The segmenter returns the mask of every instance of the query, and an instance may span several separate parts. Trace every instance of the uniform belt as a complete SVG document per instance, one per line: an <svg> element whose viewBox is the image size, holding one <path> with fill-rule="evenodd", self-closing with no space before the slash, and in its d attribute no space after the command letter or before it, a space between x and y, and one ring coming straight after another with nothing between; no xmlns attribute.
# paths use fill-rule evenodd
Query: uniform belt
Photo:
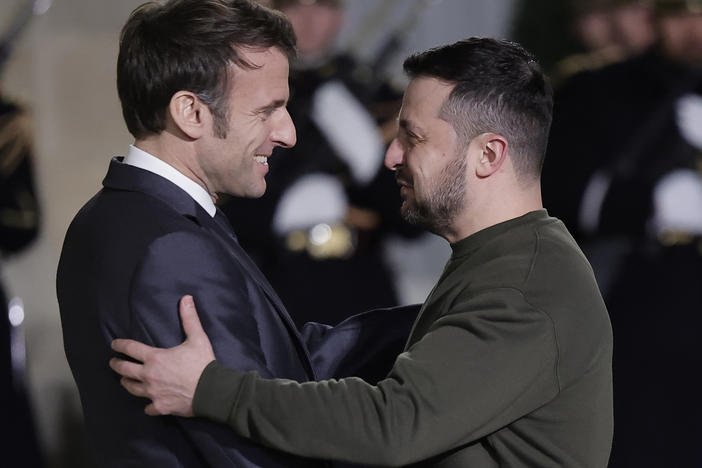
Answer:
<svg viewBox="0 0 702 468"><path fill-rule="evenodd" d="M351 257L355 251L357 243L357 238L355 229L345 224L334 224L320 223L308 229L291 231L285 237L285 246L287 250L297 253L307 252L310 257L320 260L329 259L343 259Z"/></svg>
<svg viewBox="0 0 702 468"><path fill-rule="evenodd" d="M702 255L702 238L699 234L677 231L663 231L658 236L659 242L664 246L669 247L696 244L699 254Z"/></svg>

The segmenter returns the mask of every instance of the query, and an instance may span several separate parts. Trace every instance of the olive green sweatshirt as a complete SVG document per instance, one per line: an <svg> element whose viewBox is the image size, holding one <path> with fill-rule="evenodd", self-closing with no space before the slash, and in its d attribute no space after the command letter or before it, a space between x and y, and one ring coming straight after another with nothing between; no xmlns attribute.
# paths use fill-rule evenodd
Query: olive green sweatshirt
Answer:
<svg viewBox="0 0 702 468"><path fill-rule="evenodd" d="M212 362L201 376L193 402L195 414L227 424L239 434L280 450L308 457L371 465L400 466L424 461L421 466L446 467L607 467L613 431L612 388L612 333L608 315L589 264L562 223L542 209L485 229L452 245L452 256L418 316L404 353L400 354L386 379L373 386L357 378L301 383L282 379L264 380L255 373L240 373Z"/></svg>

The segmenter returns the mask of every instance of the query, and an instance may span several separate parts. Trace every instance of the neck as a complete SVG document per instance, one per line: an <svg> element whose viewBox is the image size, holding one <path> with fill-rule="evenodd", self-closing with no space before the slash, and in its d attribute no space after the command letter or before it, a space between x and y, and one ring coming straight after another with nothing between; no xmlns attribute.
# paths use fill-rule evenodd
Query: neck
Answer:
<svg viewBox="0 0 702 468"><path fill-rule="evenodd" d="M450 243L454 243L491 226L513 219L543 208L540 186L538 182L522 189L509 191L496 191L495 196L476 198L467 202L461 214L446 233L440 234Z"/></svg>
<svg viewBox="0 0 702 468"><path fill-rule="evenodd" d="M199 173L193 145L174 135L167 131L164 131L157 135L152 135L136 140L134 146L169 164L184 175L204 188L215 201L217 196L211 191L203 177L199 176Z"/></svg>

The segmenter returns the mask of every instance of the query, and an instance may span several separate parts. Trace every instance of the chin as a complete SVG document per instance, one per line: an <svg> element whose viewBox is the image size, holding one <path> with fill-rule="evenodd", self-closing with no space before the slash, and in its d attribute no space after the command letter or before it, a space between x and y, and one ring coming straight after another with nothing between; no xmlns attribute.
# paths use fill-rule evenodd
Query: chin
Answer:
<svg viewBox="0 0 702 468"><path fill-rule="evenodd" d="M406 198L402 200L401 208L401 212L403 215L409 212L415 212L417 209L416 203L411 199Z"/></svg>
<svg viewBox="0 0 702 468"><path fill-rule="evenodd" d="M263 186L253 190L249 196L249 198L258 198L262 197L265 193L267 188L266 184L264 182Z"/></svg>
<svg viewBox="0 0 702 468"><path fill-rule="evenodd" d="M265 190L260 190L262 191L253 191L249 192L244 196L247 198L257 199L262 197L265 193Z"/></svg>
<svg viewBox="0 0 702 468"><path fill-rule="evenodd" d="M414 206L409 206L404 202L400 210L400 214L403 219L407 222L412 224L416 224L418 217L417 211Z"/></svg>
<svg viewBox="0 0 702 468"><path fill-rule="evenodd" d="M262 197L266 191L266 185L264 184L261 186L250 186L241 188L241 187L236 190L231 190L227 193L236 197L243 198L252 198L254 199Z"/></svg>

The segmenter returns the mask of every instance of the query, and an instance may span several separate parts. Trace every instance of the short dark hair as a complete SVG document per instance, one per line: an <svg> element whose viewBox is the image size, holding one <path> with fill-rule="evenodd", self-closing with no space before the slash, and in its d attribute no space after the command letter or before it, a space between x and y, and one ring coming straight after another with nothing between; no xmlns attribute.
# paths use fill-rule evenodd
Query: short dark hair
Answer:
<svg viewBox="0 0 702 468"><path fill-rule="evenodd" d="M295 36L289 21L280 13L261 6L249 0L170 0L165 3L148 2L134 10L122 30L117 67L117 87L127 128L137 138L159 133L165 129L166 110L173 95L182 89L195 93L214 115L216 136L226 137L228 99L226 94L231 82L230 69L232 64L251 69L256 66L245 61L240 54L242 48L263 49L275 46L290 59L295 55Z"/></svg>
<svg viewBox="0 0 702 468"><path fill-rule="evenodd" d="M432 49L409 57L404 63L404 69L410 78L432 77L455 85L442 107L440 117L452 125L462 143L466 144L479 134L489 132L500 134L508 140L516 170L523 176L539 177L543 163L552 118L553 92L546 76L531 54L514 42L487 38L470 38L452 44Z"/></svg>
<svg viewBox="0 0 702 468"><path fill-rule="evenodd" d="M321 5L328 6L332 8L341 8L342 6L341 0L271 0L270 3L272 8L279 10L299 5Z"/></svg>

